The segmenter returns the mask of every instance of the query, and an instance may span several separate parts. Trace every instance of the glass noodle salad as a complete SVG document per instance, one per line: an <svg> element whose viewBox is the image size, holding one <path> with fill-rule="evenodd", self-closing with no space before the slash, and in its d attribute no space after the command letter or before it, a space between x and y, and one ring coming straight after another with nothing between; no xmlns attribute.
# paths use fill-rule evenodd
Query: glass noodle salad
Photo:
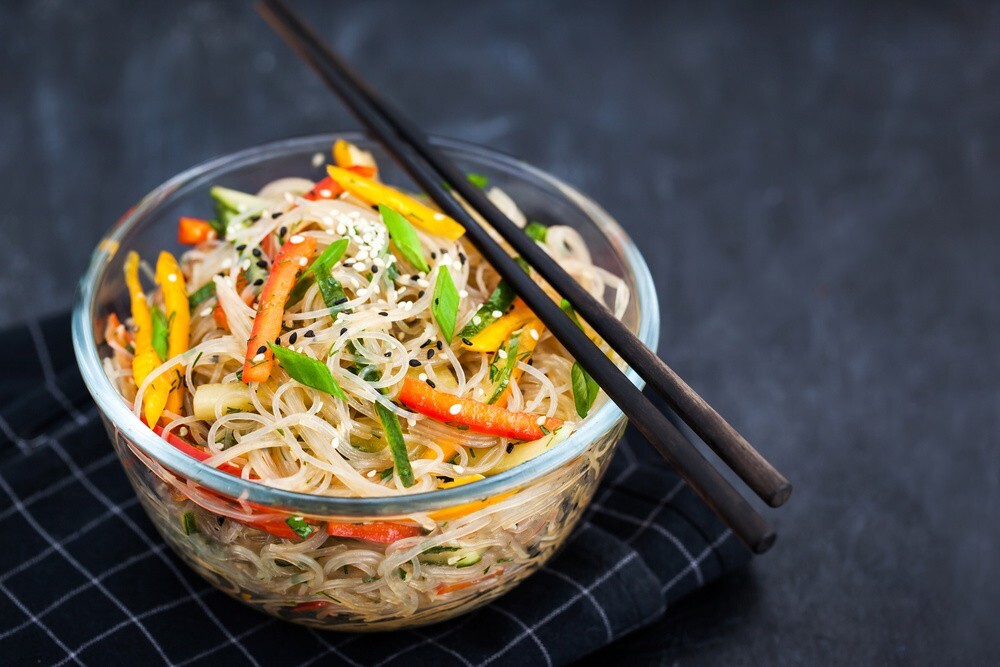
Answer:
<svg viewBox="0 0 1000 667"><path fill-rule="evenodd" d="M214 186L215 219L179 218L178 241L189 248L177 258L166 250L148 261L131 252L123 265L131 311L110 315L104 337L111 350L104 367L137 416L174 447L224 472L274 488L322 496L369 497L411 494L471 484L523 463L562 442L598 401L598 386L463 237L463 228L420 195L405 193L382 183L372 155L339 139L327 177L318 182L293 177L272 181L254 195ZM179 497L173 524L192 540L192 558L266 602L270 593L294 594L304 601L279 613L346 614L358 620L405 608L414 613L428 603L489 585L490 577L530 555L561 515L543 515L537 502L515 505L515 517L490 511L522 491L390 521L328 521L306 516L283 516L246 506L236 513L210 493L193 492L189 485ZM570 227L529 222L508 195L472 173L468 178L572 275L621 319L631 296L624 280L594 265L581 236Z"/></svg>

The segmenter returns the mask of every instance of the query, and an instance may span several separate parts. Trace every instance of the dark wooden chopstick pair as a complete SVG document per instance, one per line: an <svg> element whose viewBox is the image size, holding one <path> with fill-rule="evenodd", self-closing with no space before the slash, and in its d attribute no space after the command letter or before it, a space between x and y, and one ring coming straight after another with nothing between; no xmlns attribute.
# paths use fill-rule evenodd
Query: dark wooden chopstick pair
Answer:
<svg viewBox="0 0 1000 667"><path fill-rule="evenodd" d="M756 494L772 506L780 506L790 496L791 484L673 371L515 225L439 151L432 146L424 133L387 102L293 13L282 0L263 0L259 9L271 25L318 74L335 91L441 209L465 227L467 238L622 410L630 421L746 545L759 554L769 549L776 537L773 529L678 430L598 348L446 189L452 187L557 291L628 364L656 390L680 416Z"/></svg>

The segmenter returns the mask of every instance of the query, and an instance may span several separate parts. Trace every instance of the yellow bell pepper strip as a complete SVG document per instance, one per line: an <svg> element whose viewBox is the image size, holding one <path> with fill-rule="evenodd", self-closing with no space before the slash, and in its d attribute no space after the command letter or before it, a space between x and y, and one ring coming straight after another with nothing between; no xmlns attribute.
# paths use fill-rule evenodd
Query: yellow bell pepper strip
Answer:
<svg viewBox="0 0 1000 667"><path fill-rule="evenodd" d="M456 442L444 440L436 442L442 451L443 458L442 460L446 462L450 460L454 455L458 453L459 446ZM435 450L426 447L421 456L421 458L427 460L432 460L436 458L436 454Z"/></svg>
<svg viewBox="0 0 1000 667"><path fill-rule="evenodd" d="M135 328L134 355L132 361L133 379L137 387L141 385L149 374L162 363L152 344L152 318L149 306L138 276L139 258L138 253L130 252L126 259L124 267L125 279L130 295L133 324ZM155 426L165 408L170 390L170 379L165 375L161 375L150 384L143 396L143 411L147 424Z"/></svg>
<svg viewBox="0 0 1000 667"><path fill-rule="evenodd" d="M431 234L454 240L460 238L464 233L464 228L451 218L390 187L341 167L327 166L328 174L350 194L370 205L383 204L398 212L416 226Z"/></svg>
<svg viewBox="0 0 1000 667"><path fill-rule="evenodd" d="M482 352L495 352L515 332L536 317L530 309L522 300L516 299L512 310L498 319L471 338L462 339L467 349Z"/></svg>
<svg viewBox="0 0 1000 667"><path fill-rule="evenodd" d="M468 426L471 431L524 441L538 439L562 425L562 420L524 412L515 412L496 406L438 391L419 381L406 376L398 398L406 407L439 421Z"/></svg>
<svg viewBox="0 0 1000 667"><path fill-rule="evenodd" d="M160 286L169 327L167 358L172 358L190 349L189 339L190 327L190 310L184 276L176 259L168 252L164 251L159 254L156 269L156 280ZM170 380L172 388L165 408L172 413L179 414L183 400L183 379L182 368L179 364L174 371L175 375Z"/></svg>
<svg viewBox="0 0 1000 667"><path fill-rule="evenodd" d="M456 478L449 482L443 482L438 484L438 488L443 489L453 488L459 486L460 486L485 479L485 476L480 474L472 474Z"/></svg>
<svg viewBox="0 0 1000 667"><path fill-rule="evenodd" d="M436 521L450 521L462 517L500 502L514 495L518 491L516 489L495 496L429 512L428 517Z"/></svg>
<svg viewBox="0 0 1000 667"><path fill-rule="evenodd" d="M262 290L246 353L242 379L244 383L259 382L267 382L274 363L274 354L268 345L280 336L285 306L298 275L309 264L309 259L316 248L316 238L309 236L296 235L291 236L282 247L272 265L270 274Z"/></svg>

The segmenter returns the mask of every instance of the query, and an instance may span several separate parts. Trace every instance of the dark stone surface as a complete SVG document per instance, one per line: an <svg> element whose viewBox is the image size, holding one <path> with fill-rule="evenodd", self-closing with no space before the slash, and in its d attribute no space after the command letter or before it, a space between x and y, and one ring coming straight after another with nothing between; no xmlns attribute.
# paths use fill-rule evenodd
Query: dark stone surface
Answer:
<svg viewBox="0 0 1000 667"><path fill-rule="evenodd" d="M775 549L750 568L687 599L656 626L638 633L593 659L591 664L995 664L1000 650L996 627L1000 593L1000 346L1000 262L1000 39L1000 13L988 5L883 6L746 3L660 7L655 3L299 3L368 77L429 130L505 149L566 179L602 202L640 242L659 285L665 317L662 354L797 484L790 505L772 515L782 535ZM121 212L166 177L205 158L268 140L356 126L343 109L243 3L76 2L44 0L0 5L0 224L8 250L0 277L0 325L68 306L91 247Z"/></svg>

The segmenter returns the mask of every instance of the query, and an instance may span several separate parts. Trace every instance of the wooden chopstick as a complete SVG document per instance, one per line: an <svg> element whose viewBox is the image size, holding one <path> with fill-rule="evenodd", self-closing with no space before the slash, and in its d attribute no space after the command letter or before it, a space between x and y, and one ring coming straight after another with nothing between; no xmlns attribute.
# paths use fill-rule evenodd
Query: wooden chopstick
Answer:
<svg viewBox="0 0 1000 667"><path fill-rule="evenodd" d="M548 296L446 189L442 179L457 189L466 179L453 167L439 171L419 154L373 102L374 91L338 57L280 0L264 0L258 8L271 25L343 100L354 113L387 148L427 194L446 213L465 227L468 239L614 401L633 424L747 546L757 553L762 553L771 547L776 537L774 530L676 428L589 339ZM542 252L540 262L552 260Z"/></svg>

